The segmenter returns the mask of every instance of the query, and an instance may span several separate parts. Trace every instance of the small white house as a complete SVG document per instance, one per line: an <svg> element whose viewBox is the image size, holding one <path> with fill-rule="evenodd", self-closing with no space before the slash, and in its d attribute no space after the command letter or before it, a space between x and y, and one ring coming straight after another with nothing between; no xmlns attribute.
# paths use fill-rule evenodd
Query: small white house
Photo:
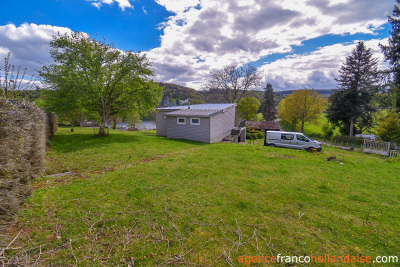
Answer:
<svg viewBox="0 0 400 267"><path fill-rule="evenodd" d="M220 142L225 138L230 135L234 127L235 119L236 104L228 103L230 104L197 104L193 105L158 108L156 116L156 125L157 135L177 139L185 139L209 143Z"/></svg>

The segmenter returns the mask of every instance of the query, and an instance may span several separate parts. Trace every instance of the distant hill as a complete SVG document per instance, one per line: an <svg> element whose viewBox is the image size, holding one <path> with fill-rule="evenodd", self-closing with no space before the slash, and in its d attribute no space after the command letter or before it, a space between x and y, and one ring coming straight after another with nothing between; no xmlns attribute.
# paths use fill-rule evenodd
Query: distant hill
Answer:
<svg viewBox="0 0 400 267"><path fill-rule="evenodd" d="M315 91L322 95L324 97L328 97L332 94L334 90L332 89L315 89ZM297 90L285 90L283 91L275 91L276 94L283 97L289 95L295 91Z"/></svg>
<svg viewBox="0 0 400 267"><path fill-rule="evenodd" d="M192 88L170 83L160 83L162 82L158 83L160 86L164 87L164 94L163 99L164 105L166 102L175 103L179 102L179 100L183 100L190 99L191 104L194 104L205 103L205 97L200 92Z"/></svg>
<svg viewBox="0 0 400 267"><path fill-rule="evenodd" d="M164 88L164 93L163 100L160 105L163 106L177 105L180 100L184 100L189 99L191 104L209 103L223 103L225 102L220 92L216 90L202 91L187 87L175 84L169 83L161 83L157 83ZM261 103L263 100L264 90L252 90L247 92L246 96L253 96L257 98ZM276 100L277 103L286 96L291 94L294 90L286 90L282 91L274 91L277 97ZM333 93L333 89L314 89L324 97L329 97Z"/></svg>

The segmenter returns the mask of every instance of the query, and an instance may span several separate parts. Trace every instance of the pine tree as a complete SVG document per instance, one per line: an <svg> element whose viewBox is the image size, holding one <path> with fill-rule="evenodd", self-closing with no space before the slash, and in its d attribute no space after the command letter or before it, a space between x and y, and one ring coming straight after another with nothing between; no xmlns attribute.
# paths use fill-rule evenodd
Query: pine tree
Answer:
<svg viewBox="0 0 400 267"><path fill-rule="evenodd" d="M389 72L391 75L390 79L391 81L391 87L390 92L393 96L394 100L393 106L397 112L400 112L400 8L397 4L400 4L400 0L396 0L396 4L393 10L392 16L388 16L388 21L391 25L392 29L389 34L393 35L389 38L389 43L387 46L380 44L380 46L385 57L385 60L389 62Z"/></svg>
<svg viewBox="0 0 400 267"><path fill-rule="evenodd" d="M275 94L273 90L273 86L269 83L268 82L265 88L264 97L262 107L262 113L266 121L272 121L275 119L277 111L276 112L275 103Z"/></svg>
<svg viewBox="0 0 400 267"><path fill-rule="evenodd" d="M335 79L338 83L338 89L330 96L330 105L327 110L327 116L329 121L337 125L342 124L342 132L347 132L350 136L354 136L354 129L358 121L362 129L371 125L373 123L370 119L371 113L375 110L371 104L371 100L377 89L378 79L377 75L378 71L377 67L378 63L377 59L373 57L371 50L366 48L364 42L359 42L356 47L352 52L351 55L346 58L346 62L342 65L339 71L339 78Z"/></svg>

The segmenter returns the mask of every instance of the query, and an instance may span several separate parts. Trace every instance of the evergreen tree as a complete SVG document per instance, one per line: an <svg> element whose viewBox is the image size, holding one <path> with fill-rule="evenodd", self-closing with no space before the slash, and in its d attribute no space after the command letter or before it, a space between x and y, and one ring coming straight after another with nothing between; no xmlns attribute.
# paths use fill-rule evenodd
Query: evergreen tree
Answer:
<svg viewBox="0 0 400 267"><path fill-rule="evenodd" d="M341 132L353 136L356 125L358 122L358 132L372 125L371 113L375 110L371 103L372 98L377 90L378 79L377 75L378 71L377 68L378 60L374 58L370 49L367 49L363 42L359 42L356 47L346 59L346 61L339 70L340 78L336 79L338 83L338 89L333 93L329 99L330 105L327 110L327 117L329 121L336 125L342 125Z"/></svg>
<svg viewBox="0 0 400 267"><path fill-rule="evenodd" d="M272 121L275 119L277 111L276 112L275 103L275 94L273 90L273 86L269 83L268 82L265 88L264 97L262 105L262 113L266 121Z"/></svg>
<svg viewBox="0 0 400 267"><path fill-rule="evenodd" d="M390 88L391 86L390 93L392 94L394 102L393 105L397 112L400 112L400 7L397 5L395 5L392 16L388 16L388 20L392 27L390 34L392 35L389 39L389 43L387 46L380 44L380 46L385 57L385 60L389 62L389 72L391 75L390 79L391 81ZM400 4L400 0L396 0L396 4Z"/></svg>

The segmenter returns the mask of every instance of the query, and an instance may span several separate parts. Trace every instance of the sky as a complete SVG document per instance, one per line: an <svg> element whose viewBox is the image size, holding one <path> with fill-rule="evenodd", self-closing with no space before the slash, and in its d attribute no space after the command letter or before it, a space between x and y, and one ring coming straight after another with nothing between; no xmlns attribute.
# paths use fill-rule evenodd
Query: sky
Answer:
<svg viewBox="0 0 400 267"><path fill-rule="evenodd" d="M52 63L49 53L49 43L55 35L76 31L84 32L99 39L104 38L120 50L144 53L152 63L151 67L155 74L153 81L172 83L199 89L208 81L211 73L218 71L229 65L237 65L250 64L258 68L262 73L264 85L270 82L276 91L307 88L324 89L335 89L339 69L358 41L364 41L378 59L382 69L386 64L378 44L386 44L391 26L387 21L387 16L391 14L396 0L208 0L22 0L16 1L0 0L0 8L3 12L0 17L0 59L5 58L11 52L10 63L28 69L28 74L33 74L44 64ZM0 68L3 69L4 61L0 60Z"/></svg>

